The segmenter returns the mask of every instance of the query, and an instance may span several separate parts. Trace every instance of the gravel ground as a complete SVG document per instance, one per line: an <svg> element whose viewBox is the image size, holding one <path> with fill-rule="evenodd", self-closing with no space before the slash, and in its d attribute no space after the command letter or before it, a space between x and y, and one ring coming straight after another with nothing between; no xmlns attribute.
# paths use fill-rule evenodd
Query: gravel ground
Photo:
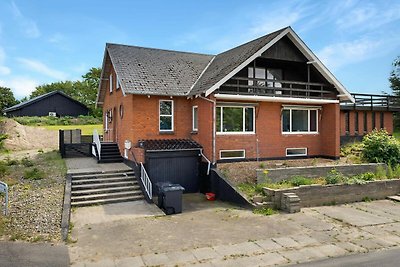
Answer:
<svg viewBox="0 0 400 267"><path fill-rule="evenodd" d="M8 167L8 171L4 177L0 179L9 184L9 215L6 217L0 215L0 240L23 240L32 242L45 241L50 241L52 242L61 240L61 216L63 200L63 194L65 179L65 166L63 161L55 151L38 155L31 160L33 166L24 166L21 162ZM43 178L38 180L24 178L25 172L34 168L44 171Z"/></svg>

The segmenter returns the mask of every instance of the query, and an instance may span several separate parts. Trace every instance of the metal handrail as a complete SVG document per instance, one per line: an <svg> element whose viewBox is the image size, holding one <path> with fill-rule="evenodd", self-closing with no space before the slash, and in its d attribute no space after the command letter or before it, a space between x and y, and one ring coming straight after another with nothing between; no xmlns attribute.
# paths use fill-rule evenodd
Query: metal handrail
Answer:
<svg viewBox="0 0 400 267"><path fill-rule="evenodd" d="M96 146L98 155L98 160L102 159L101 158L101 144L99 135L96 129L94 129L93 132L93 140ZM92 153L93 155L93 150ZM95 153L94 155L96 156Z"/></svg>
<svg viewBox="0 0 400 267"><path fill-rule="evenodd" d="M200 153L205 160L207 161L208 165L207 171L207 175L209 175L211 166L211 161L204 155L202 150L200 150Z"/></svg>
<svg viewBox="0 0 400 267"><path fill-rule="evenodd" d="M152 184L150 179L147 173L143 164L144 163L140 163L141 167L141 175L140 177L145 190L149 199L152 199Z"/></svg>

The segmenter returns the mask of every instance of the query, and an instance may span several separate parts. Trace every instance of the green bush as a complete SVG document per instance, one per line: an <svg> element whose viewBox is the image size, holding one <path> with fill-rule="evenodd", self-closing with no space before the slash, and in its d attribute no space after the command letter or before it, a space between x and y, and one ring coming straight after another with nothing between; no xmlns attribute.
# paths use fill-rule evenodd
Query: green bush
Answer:
<svg viewBox="0 0 400 267"><path fill-rule="evenodd" d="M327 175L325 178L326 183L329 184L336 184L341 183L345 180L345 176L341 173L335 169L332 169Z"/></svg>
<svg viewBox="0 0 400 267"><path fill-rule="evenodd" d="M370 133L365 136L364 137L362 142L364 147L362 154L363 158L370 162L383 163L389 164L393 166L397 165L400 160L400 144L398 140L392 136L389 136L386 130L382 129L383 130L374 130Z"/></svg>
<svg viewBox="0 0 400 267"><path fill-rule="evenodd" d="M4 177L7 172L8 172L8 168L6 163L2 161L0 161L0 177Z"/></svg>
<svg viewBox="0 0 400 267"><path fill-rule="evenodd" d="M313 180L309 178L301 176L294 176L294 178L293 176L291 180L290 178L290 183L294 186L306 185L310 185L313 184Z"/></svg>
<svg viewBox="0 0 400 267"><path fill-rule="evenodd" d="M0 134L0 150L4 148L4 139L5 141L8 137L8 135L6 134Z"/></svg>
<svg viewBox="0 0 400 267"><path fill-rule="evenodd" d="M25 157L21 159L21 164L25 167L32 167L34 164L33 163L29 158Z"/></svg>
<svg viewBox="0 0 400 267"><path fill-rule="evenodd" d="M14 120L15 120L19 123L25 125L37 126L56 125L88 125L101 124L102 122L102 117L84 116L80 116L76 118L68 116L60 117L44 116L42 117L15 117Z"/></svg>
<svg viewBox="0 0 400 267"><path fill-rule="evenodd" d="M266 216L272 215L277 213L277 211L271 208L268 208L265 207L261 208L257 208L253 210L254 215L255 214L258 214Z"/></svg>
<svg viewBox="0 0 400 267"><path fill-rule="evenodd" d="M24 177L25 179L38 180L45 178L45 173L39 169L35 167L36 168L29 169L24 172Z"/></svg>

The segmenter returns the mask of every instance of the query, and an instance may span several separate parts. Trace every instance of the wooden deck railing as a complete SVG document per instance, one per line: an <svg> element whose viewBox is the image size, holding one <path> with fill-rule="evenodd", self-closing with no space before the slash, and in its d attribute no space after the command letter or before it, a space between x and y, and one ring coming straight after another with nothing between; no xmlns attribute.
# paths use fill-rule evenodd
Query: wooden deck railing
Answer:
<svg viewBox="0 0 400 267"><path fill-rule="evenodd" d="M353 103L349 101L345 101L341 102L341 109L363 109L374 110L378 109L380 110L385 109L391 111L400 111L400 97L388 95L363 94L353 93L352 95L356 102Z"/></svg>
<svg viewBox="0 0 400 267"><path fill-rule="evenodd" d="M321 83L294 81L283 80L263 79L239 77L232 77L231 79L221 86L216 93L227 94L232 94L255 95L265 96L305 98L328 99L336 99L337 97L332 85Z"/></svg>

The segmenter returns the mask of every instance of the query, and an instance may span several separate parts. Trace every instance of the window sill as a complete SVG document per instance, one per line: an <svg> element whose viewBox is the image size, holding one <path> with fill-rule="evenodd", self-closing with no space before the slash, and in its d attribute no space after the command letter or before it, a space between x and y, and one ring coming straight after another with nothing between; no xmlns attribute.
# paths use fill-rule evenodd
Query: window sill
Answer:
<svg viewBox="0 0 400 267"><path fill-rule="evenodd" d="M286 136L295 135L319 135L319 132L282 132L282 135L288 135Z"/></svg>
<svg viewBox="0 0 400 267"><path fill-rule="evenodd" d="M193 135L197 135L198 133L198 131L192 131L191 134Z"/></svg>
<svg viewBox="0 0 400 267"><path fill-rule="evenodd" d="M159 131L159 134L162 135L173 135L174 133L174 131Z"/></svg>
<svg viewBox="0 0 400 267"><path fill-rule="evenodd" d="M255 135L255 132L218 132L215 134L220 135Z"/></svg>

